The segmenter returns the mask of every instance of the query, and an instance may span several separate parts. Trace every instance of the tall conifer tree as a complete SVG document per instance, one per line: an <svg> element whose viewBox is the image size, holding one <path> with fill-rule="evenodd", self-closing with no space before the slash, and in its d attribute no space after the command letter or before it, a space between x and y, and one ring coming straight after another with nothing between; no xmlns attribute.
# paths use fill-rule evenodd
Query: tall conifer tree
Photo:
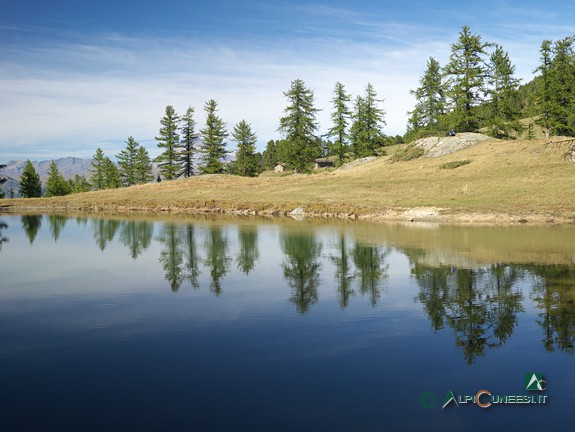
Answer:
<svg viewBox="0 0 575 432"><path fill-rule="evenodd" d="M479 119L474 109L482 102L485 91L485 81L487 74L487 68L483 57L487 54L486 49L491 44L482 42L481 36L471 34L469 27L465 25L460 32L458 42L451 44L451 53L449 61L445 68L444 72L448 80L449 94L453 108L451 114L451 127L461 131L475 131L479 126Z"/></svg>
<svg viewBox="0 0 575 432"><path fill-rule="evenodd" d="M353 123L351 129L351 145L355 158L374 155L377 148L384 143L384 137L381 130L385 123L384 117L386 112L378 105L383 101L377 98L377 94L372 84L368 83L366 87L364 96L357 96L354 104Z"/></svg>
<svg viewBox="0 0 575 432"><path fill-rule="evenodd" d="M194 169L193 164L196 151L195 145L196 146L199 135L195 132L196 123L194 119L194 109L189 106L181 121L182 125L181 130L181 139L179 145L178 164L179 162L180 170L179 175L185 177L191 177L194 173Z"/></svg>
<svg viewBox="0 0 575 432"><path fill-rule="evenodd" d="M60 173L54 160L52 160L50 166L47 178L46 179L46 191L45 196L47 197L68 195L71 191L71 187L69 183L65 180L62 174Z"/></svg>
<svg viewBox="0 0 575 432"><path fill-rule="evenodd" d="M116 155L117 160L122 181L125 186L130 186L138 183L137 178L137 161L139 144L131 135L126 142L126 148Z"/></svg>
<svg viewBox="0 0 575 432"><path fill-rule="evenodd" d="M221 118L217 115L218 109L218 103L213 99L206 102L204 109L206 113L206 124L205 128L201 130L201 135L203 142L203 147L200 149L203 156L203 164L201 167L202 172L208 174L224 173L224 158L228 153L225 140L228 135L225 124Z"/></svg>
<svg viewBox="0 0 575 432"><path fill-rule="evenodd" d="M120 172L118 168L114 163L109 157L105 157L104 160L105 185L105 189L111 189L118 188L122 187L122 181Z"/></svg>
<svg viewBox="0 0 575 432"><path fill-rule="evenodd" d="M551 91L551 72L553 56L552 57L551 40L544 40L541 45L540 50L540 65L534 72L540 72L540 76L537 82L535 101L536 107L540 116L536 121L545 131L546 138L549 138L551 125L551 102L552 96Z"/></svg>
<svg viewBox="0 0 575 432"><path fill-rule="evenodd" d="M136 157L135 168L135 175L136 183L140 184L147 183L153 180L154 178L152 171L152 162L148 152L146 148L140 145L137 151Z"/></svg>
<svg viewBox="0 0 575 432"><path fill-rule="evenodd" d="M443 80L443 76L439 62L430 56L427 63L427 67L423 75L420 80L420 86L415 90L410 92L417 99L414 111L410 112L410 116L408 128L411 131L416 131L422 129L429 131L436 131L441 127L440 124L446 112L446 88Z"/></svg>
<svg viewBox="0 0 575 432"><path fill-rule="evenodd" d="M172 105L168 105L165 109L165 114L161 121L161 126L158 137L156 137L158 147L164 150L156 159L159 164L159 169L162 176L165 180L172 180L177 178L179 174L178 157L178 147L179 143L178 126L179 118Z"/></svg>
<svg viewBox="0 0 575 432"><path fill-rule="evenodd" d="M490 58L491 72L489 76L489 80L490 87L488 91L490 98L488 105L489 113L488 119L489 127L493 136L497 138L515 138L522 129L522 127L519 121L521 108L518 98L518 88L520 80L514 77L515 67L512 65L508 55L500 46L496 45L495 49Z"/></svg>
<svg viewBox="0 0 575 432"><path fill-rule="evenodd" d="M40 197L42 193L42 189L40 177L31 162L28 159L22 173L19 184L20 188L20 193L22 197L29 198Z"/></svg>
<svg viewBox="0 0 575 432"><path fill-rule="evenodd" d="M243 120L242 119L234 128L232 135L238 146L235 163L237 175L253 177L257 175L260 170L258 164L255 149L255 145L257 141L257 136L252 130L250 124Z"/></svg>
<svg viewBox="0 0 575 432"><path fill-rule="evenodd" d="M351 100L351 96L347 93L343 84L338 81L335 85L333 92L332 102L333 110L331 114L332 126L329 130L327 135L334 138L334 147L339 160L339 164L343 163L348 146L349 135L348 130L351 119L351 111L348 105Z"/></svg>
<svg viewBox="0 0 575 432"><path fill-rule="evenodd" d="M288 154L288 162L297 172L308 171L313 160L317 156L316 143L316 133L318 126L316 119L316 114L319 110L314 107L314 95L312 90L305 87L305 83L300 78L291 83L291 88L283 95L288 99L289 105L284 109L285 116L281 117L280 122L279 130L284 136Z"/></svg>
<svg viewBox="0 0 575 432"><path fill-rule="evenodd" d="M575 54L573 49L574 35L555 42L553 49L553 56L552 67L550 71L550 93L551 97L550 110L551 129L555 135L575 136Z"/></svg>
<svg viewBox="0 0 575 432"><path fill-rule="evenodd" d="M106 157L102 149L98 148L94 154L91 166L91 183L96 190L106 189L106 175L105 168L106 170L105 161Z"/></svg>

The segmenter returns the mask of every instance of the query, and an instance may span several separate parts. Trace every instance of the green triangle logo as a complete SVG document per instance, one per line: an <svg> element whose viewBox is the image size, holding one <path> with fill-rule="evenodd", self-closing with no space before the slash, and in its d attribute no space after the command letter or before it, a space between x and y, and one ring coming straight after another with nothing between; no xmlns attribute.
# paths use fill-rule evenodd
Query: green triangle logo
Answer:
<svg viewBox="0 0 575 432"><path fill-rule="evenodd" d="M541 373L526 373L525 376L525 389L528 391L544 391L546 388L546 383Z"/></svg>
<svg viewBox="0 0 575 432"><path fill-rule="evenodd" d="M442 409L444 409L452 402L453 402L457 405L455 406L459 406L455 397L454 393L451 391L449 391L446 396L442 405Z"/></svg>

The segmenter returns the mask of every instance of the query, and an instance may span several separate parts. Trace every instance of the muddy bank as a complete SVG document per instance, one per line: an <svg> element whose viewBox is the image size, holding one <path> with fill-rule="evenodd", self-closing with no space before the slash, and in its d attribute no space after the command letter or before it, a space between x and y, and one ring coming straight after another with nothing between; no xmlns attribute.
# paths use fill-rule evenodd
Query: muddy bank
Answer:
<svg viewBox="0 0 575 432"><path fill-rule="evenodd" d="M219 214L249 216L263 216L286 217L295 219L316 218L358 220L376 222L393 221L416 222L428 222L462 224L575 224L575 216L569 215L557 215L541 213L519 214L496 212L467 212L462 210L431 207L399 208L384 209L380 212L366 211L349 211L345 212L331 211L316 212L307 210L303 207L288 210L277 208L249 209L225 208L219 207L167 206L155 208L121 205L112 205L82 206L35 203L10 200L4 200L0 205L0 214L25 214L37 213L121 215L132 214L145 215L166 215Z"/></svg>

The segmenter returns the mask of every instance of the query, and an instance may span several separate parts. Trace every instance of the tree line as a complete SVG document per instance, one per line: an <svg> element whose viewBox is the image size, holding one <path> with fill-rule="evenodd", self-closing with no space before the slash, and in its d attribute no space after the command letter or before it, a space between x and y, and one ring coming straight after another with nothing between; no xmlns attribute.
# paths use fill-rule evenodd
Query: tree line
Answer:
<svg viewBox="0 0 575 432"><path fill-rule="evenodd" d="M575 107L575 54L573 49L574 35L555 42L548 40L542 42L540 50L540 64L533 73L539 74L529 83L520 86L520 80L515 77L515 67L512 63L507 52L498 44L483 41L480 35L473 34L468 26L464 26L460 32L458 40L452 44L449 60L443 68L433 56L428 59L426 69L419 82L419 87L410 93L417 99L414 109L410 112L405 139L409 141L419 137L438 134L451 130L466 132L481 130L496 138L515 139L527 128L527 138L533 138L533 123L542 127L547 137L551 135L575 135L575 118L572 114ZM526 126L519 121L524 118L531 118Z"/></svg>

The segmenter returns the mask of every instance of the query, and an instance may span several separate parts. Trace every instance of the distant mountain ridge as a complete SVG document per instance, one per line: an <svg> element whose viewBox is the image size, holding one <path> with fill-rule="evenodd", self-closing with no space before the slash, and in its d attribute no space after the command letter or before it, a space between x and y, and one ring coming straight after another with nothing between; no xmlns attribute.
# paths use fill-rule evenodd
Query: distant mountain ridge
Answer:
<svg viewBox="0 0 575 432"><path fill-rule="evenodd" d="M54 160L58 169L65 179L73 178L77 175L85 176L86 178L90 178L90 172L92 159L85 159L73 157L67 157ZM10 190L14 190L15 196L19 196L18 192L21 175L26 163L25 159L16 161L10 161L6 163L6 167L0 171L0 176L5 177L9 180L1 186L7 198L10 196ZM40 176L42 182L44 185L52 160L45 160L43 161L31 161L35 169Z"/></svg>
<svg viewBox="0 0 575 432"><path fill-rule="evenodd" d="M85 159L73 157L64 157L66 158L55 159L54 161L58 169L65 179L74 178L76 174L82 175L88 178L90 174L92 159ZM0 175L10 178L16 181L20 180L22 172L26 164L26 160L20 160L16 161L11 161L6 163L6 167L0 172ZM43 183L47 176L52 160L45 160L43 161L31 161L35 169L40 176Z"/></svg>
<svg viewBox="0 0 575 432"><path fill-rule="evenodd" d="M74 178L77 175L83 176L87 179L90 180L93 159L86 159L74 157L66 157L54 160L59 171L66 179ZM6 197L10 197L10 190L14 191L16 197L18 197L19 183L22 172L26 164L26 160L20 160L16 161L10 161L6 163L6 167L0 170L0 176L9 180L1 186L4 192ZM41 161L31 161L36 171L39 175L44 186L52 160L45 160ZM158 175L158 168L157 163L152 163L152 170L154 177Z"/></svg>

